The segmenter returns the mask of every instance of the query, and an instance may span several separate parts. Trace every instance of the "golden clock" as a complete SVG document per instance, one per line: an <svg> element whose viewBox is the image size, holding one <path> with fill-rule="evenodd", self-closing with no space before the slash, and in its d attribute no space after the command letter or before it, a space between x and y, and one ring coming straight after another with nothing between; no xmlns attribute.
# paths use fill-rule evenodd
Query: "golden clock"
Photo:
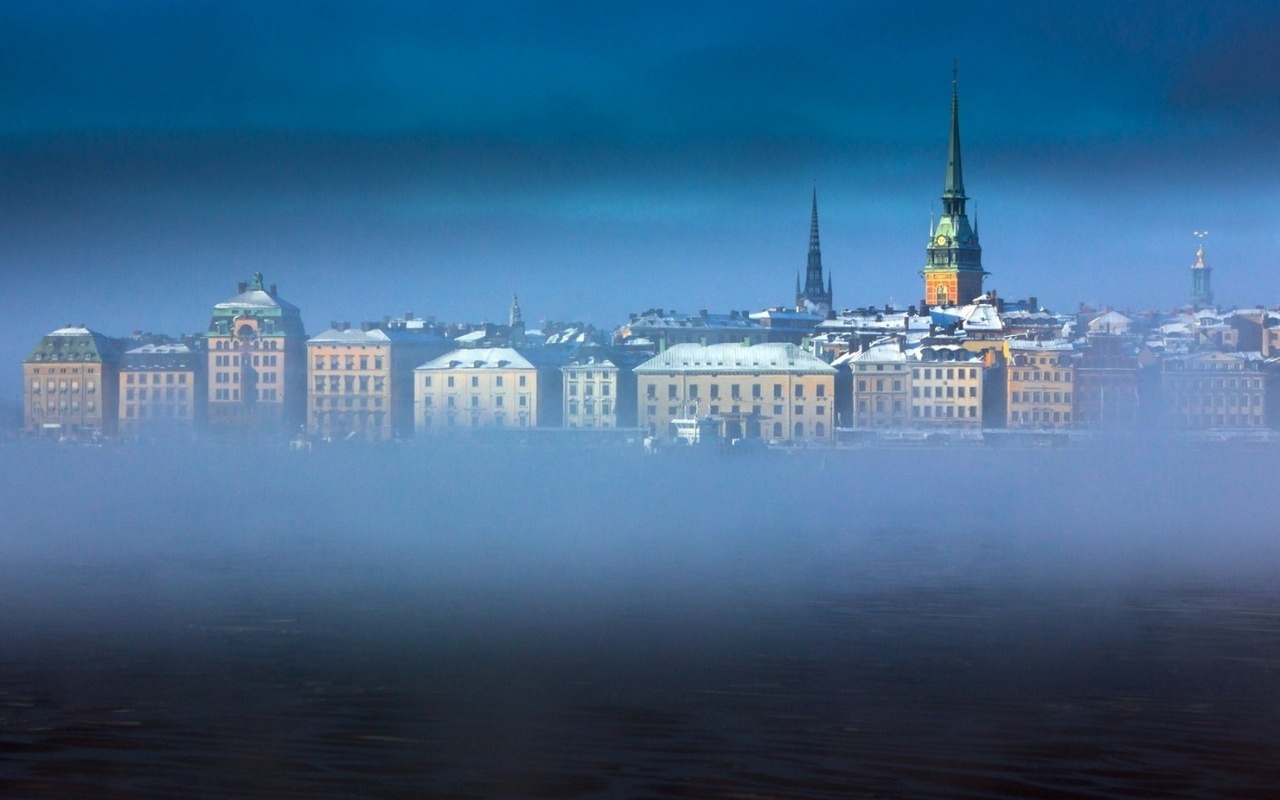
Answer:
<svg viewBox="0 0 1280 800"><path fill-rule="evenodd" d="M939 234L936 238L935 241L938 246L944 246L948 244L948 236Z"/></svg>

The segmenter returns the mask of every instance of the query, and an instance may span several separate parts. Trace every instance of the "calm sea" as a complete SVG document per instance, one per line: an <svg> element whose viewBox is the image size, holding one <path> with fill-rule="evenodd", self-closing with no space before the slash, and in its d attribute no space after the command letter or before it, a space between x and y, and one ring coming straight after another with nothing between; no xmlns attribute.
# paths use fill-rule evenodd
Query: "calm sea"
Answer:
<svg viewBox="0 0 1280 800"><path fill-rule="evenodd" d="M1217 455L1231 477L1204 478L1163 451L1102 460L1082 453L902 453L711 462L557 454L324 454L293 462L278 453L219 450L198 467L172 453L38 454L7 478L0 566L0 797L11 798L873 798L1280 797L1280 605L1271 453Z"/></svg>

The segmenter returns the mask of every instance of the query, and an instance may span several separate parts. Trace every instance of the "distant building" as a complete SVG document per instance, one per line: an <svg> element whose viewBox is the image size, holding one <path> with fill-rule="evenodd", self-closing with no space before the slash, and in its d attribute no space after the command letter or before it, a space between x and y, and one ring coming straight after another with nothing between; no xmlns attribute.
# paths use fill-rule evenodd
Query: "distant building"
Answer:
<svg viewBox="0 0 1280 800"><path fill-rule="evenodd" d="M509 348L471 348L455 350L432 360L414 370L415 427L419 434L435 436L456 434L486 428L560 427L562 423L562 360L536 348L517 349Z"/></svg>
<svg viewBox="0 0 1280 800"><path fill-rule="evenodd" d="M770 343L762 344L676 345L635 368L638 396L638 423L659 438L674 439L672 421L696 418L719 419L721 435L726 439L753 438L801 441L831 441L834 429L834 368L792 344Z"/></svg>
<svg viewBox="0 0 1280 800"><path fill-rule="evenodd" d="M239 283L237 296L215 305L211 322L205 337L208 377L207 394L209 426L214 430L236 430L271 435L289 435L298 431L306 420L306 335L298 308L279 297L274 284L264 289L262 274L256 273L251 284Z"/></svg>
<svg viewBox="0 0 1280 800"><path fill-rule="evenodd" d="M387 441L410 436L414 429L414 369L455 347L448 340L420 329L409 329L401 325L366 323L355 329L347 323L334 322L329 329L307 340L308 398L309 416L307 428L311 435L329 439L355 438L366 441Z"/></svg>
<svg viewBox="0 0 1280 800"><path fill-rule="evenodd" d="M864 429L890 429L908 427L911 417L911 369L906 348L902 337L894 336L880 339L864 350L847 354L836 361L836 365L847 365L851 372L852 406L852 427Z"/></svg>
<svg viewBox="0 0 1280 800"><path fill-rule="evenodd" d="M1005 360L1007 367L1006 393L1007 428L1055 429L1072 427L1073 423L1074 370L1072 361L1073 347L1068 341L1060 340L1040 341L1009 340L1006 344Z"/></svg>
<svg viewBox="0 0 1280 800"><path fill-rule="evenodd" d="M205 401L205 372L204 353L187 343L146 344L129 350L124 354L119 383L119 432L122 436L155 437L176 437L189 436L198 424L203 424Z"/></svg>
<svg viewBox="0 0 1280 800"><path fill-rule="evenodd" d="M1190 298L1192 308L1213 307L1213 293L1211 285L1211 275L1212 269L1205 263L1203 243L1201 241L1196 254L1196 262L1191 268L1192 284Z"/></svg>
<svg viewBox="0 0 1280 800"><path fill-rule="evenodd" d="M957 82L953 79L950 132L946 176L942 198L942 212L931 233L930 241L926 249L926 266L920 273L924 280L924 305L964 305L983 295L983 280L986 275L981 262L981 250L976 222L971 226L966 213L966 197L963 184Z"/></svg>
<svg viewBox="0 0 1280 800"><path fill-rule="evenodd" d="M50 332L42 338L23 362L24 384L24 427L28 432L71 437L111 434L116 430L119 372L124 347L121 341L90 330L82 325L68 326Z"/></svg>
<svg viewBox="0 0 1280 800"><path fill-rule="evenodd" d="M983 422L984 363L981 354L967 350L957 343L923 345L910 351L910 426L917 428L966 428L981 429Z"/></svg>
<svg viewBox="0 0 1280 800"><path fill-rule="evenodd" d="M703 309L696 315L682 314L673 310L652 309L641 314L631 314L628 322L613 332L613 346L630 352L654 355L678 344L695 344L703 346L725 343L754 345L769 341L769 331L751 318L749 312L732 311L727 314L712 314Z"/></svg>
<svg viewBox="0 0 1280 800"><path fill-rule="evenodd" d="M1139 407L1138 359L1134 346L1127 337L1106 333L1091 333L1075 359L1074 380L1074 421L1077 426L1088 428L1133 428L1137 423Z"/></svg>
<svg viewBox="0 0 1280 800"><path fill-rule="evenodd" d="M584 348L561 368L563 375L564 426L570 428L612 428L636 426L636 380L633 370L635 363L601 348Z"/></svg>
<svg viewBox="0 0 1280 800"><path fill-rule="evenodd" d="M1163 361L1161 379L1166 421L1172 428L1188 430L1203 430L1213 428L1260 428L1268 424L1269 373L1265 371L1265 361L1259 353L1219 352L1202 352L1193 354L1166 357Z"/></svg>

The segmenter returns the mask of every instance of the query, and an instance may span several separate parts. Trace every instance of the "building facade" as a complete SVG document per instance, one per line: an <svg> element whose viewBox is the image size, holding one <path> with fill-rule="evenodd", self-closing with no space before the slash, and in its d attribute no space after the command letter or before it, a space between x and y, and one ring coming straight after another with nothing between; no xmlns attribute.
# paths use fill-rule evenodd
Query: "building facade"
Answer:
<svg viewBox="0 0 1280 800"><path fill-rule="evenodd" d="M434 436L459 434L489 428L561 427L562 421L562 374L559 360L536 349L518 350L511 348L468 348L452 351L416 368L414 381L415 425L418 434Z"/></svg>
<svg viewBox="0 0 1280 800"><path fill-rule="evenodd" d="M1074 422L1079 428L1122 429L1135 427L1138 419L1139 397L1138 360L1135 349L1127 336L1103 333L1090 333L1075 360L1074 379Z"/></svg>
<svg viewBox="0 0 1280 800"><path fill-rule="evenodd" d="M951 118L946 175L942 197L942 213L933 227L926 251L926 266L920 273L924 280L923 306L966 305L983 294L983 280L986 275L981 262L981 250L976 223L971 225L966 213L966 201L962 171L957 82L953 77Z"/></svg>
<svg viewBox="0 0 1280 800"><path fill-rule="evenodd" d="M354 329L348 324L335 322L329 329L307 341L308 434L326 439L358 439L364 441L389 441L410 436L414 429L414 369L454 347L440 336L366 323Z"/></svg>
<svg viewBox="0 0 1280 800"><path fill-rule="evenodd" d="M768 440L826 442L834 437L834 368L792 344L770 343L762 344L677 345L636 367L638 422L656 438L674 440L673 421L710 417L718 421L723 439L763 438Z"/></svg>
<svg viewBox="0 0 1280 800"><path fill-rule="evenodd" d="M1059 429L1073 427L1073 416L1075 387L1072 344L1063 340L1035 341L1009 340L1006 344L1006 426L1010 428Z"/></svg>
<svg viewBox="0 0 1280 800"><path fill-rule="evenodd" d="M1259 353L1219 352L1202 352L1188 355L1166 357L1163 362L1161 380L1166 422L1173 428L1187 430L1203 430L1213 428L1259 428L1267 425L1269 382L1264 360Z"/></svg>
<svg viewBox="0 0 1280 800"><path fill-rule="evenodd" d="M209 328L205 336L207 387L206 391L209 426L214 431L242 431L268 435L291 435L299 431L306 418L306 335L298 308L279 297L275 285L264 287L262 274L254 274L251 284L241 283L236 296L215 305Z"/></svg>
<svg viewBox="0 0 1280 800"><path fill-rule="evenodd" d="M852 398L851 402L852 414L851 427L865 429L891 429L908 427L911 419L911 369L908 356L902 338L895 336L878 340L865 349L842 357L839 361L849 367L851 375Z"/></svg>
<svg viewBox="0 0 1280 800"><path fill-rule="evenodd" d="M573 357L562 369L563 376L564 426L570 428L612 428L636 426L635 400L635 376L629 363L615 356L580 354Z"/></svg>
<svg viewBox="0 0 1280 800"><path fill-rule="evenodd" d="M64 437L77 437L114 434L116 428L120 365L124 348L121 341L98 333L82 325L61 327L44 336L23 362L24 384L24 428L27 432Z"/></svg>
<svg viewBox="0 0 1280 800"><path fill-rule="evenodd" d="M983 422L983 405L984 363L981 355L967 350L958 345L924 345L910 352L910 369L911 399L910 426L920 428L964 428L981 429Z"/></svg>
<svg viewBox="0 0 1280 800"><path fill-rule="evenodd" d="M121 436L147 437L174 437L189 436L204 419L204 354L187 343L145 344L125 352L119 378L118 427Z"/></svg>

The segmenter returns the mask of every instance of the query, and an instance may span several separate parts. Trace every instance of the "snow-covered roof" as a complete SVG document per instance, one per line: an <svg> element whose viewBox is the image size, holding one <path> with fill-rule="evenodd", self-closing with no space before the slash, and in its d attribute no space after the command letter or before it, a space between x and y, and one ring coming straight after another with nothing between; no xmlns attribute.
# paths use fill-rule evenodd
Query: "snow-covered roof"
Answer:
<svg viewBox="0 0 1280 800"><path fill-rule="evenodd" d="M152 354L175 355L184 355L192 352L191 348L187 345L183 343L168 343L164 344L147 344L126 351L126 355L147 355Z"/></svg>
<svg viewBox="0 0 1280 800"><path fill-rule="evenodd" d="M789 343L766 343L751 345L733 343L706 345L686 343L675 345L637 367L635 372L775 372L834 373L834 369L822 360Z"/></svg>
<svg viewBox="0 0 1280 800"><path fill-rule="evenodd" d="M884 339L875 342L865 350L849 354L848 362L857 364L886 363L906 363L907 355L900 343L895 339Z"/></svg>
<svg viewBox="0 0 1280 800"><path fill-rule="evenodd" d="M233 310L242 308L249 309L267 309L271 308L292 309L296 310L296 306L262 289L250 289L214 306L214 310Z"/></svg>
<svg viewBox="0 0 1280 800"><path fill-rule="evenodd" d="M1010 350L1028 351L1069 352L1073 350L1073 346L1070 341L1059 339L1036 341L1030 340L1010 339L1008 345Z"/></svg>
<svg viewBox="0 0 1280 800"><path fill-rule="evenodd" d="M510 347L497 347L493 348L459 348L418 366L415 371L463 371L497 369L536 369L540 367L559 367L562 362L544 351L533 349L518 350Z"/></svg>

